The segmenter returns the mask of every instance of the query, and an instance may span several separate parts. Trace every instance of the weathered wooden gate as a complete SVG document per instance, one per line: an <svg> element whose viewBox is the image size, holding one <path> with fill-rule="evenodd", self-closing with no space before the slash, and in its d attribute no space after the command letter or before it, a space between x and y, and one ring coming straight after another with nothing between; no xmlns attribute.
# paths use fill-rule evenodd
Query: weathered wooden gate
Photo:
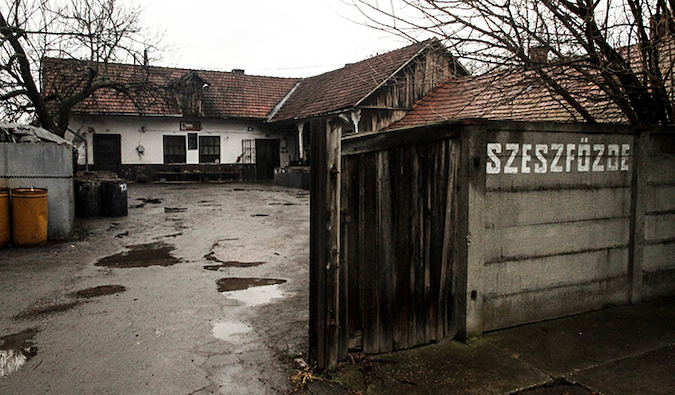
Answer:
<svg viewBox="0 0 675 395"><path fill-rule="evenodd" d="M360 345L365 353L378 353L410 348L454 336L455 328L453 317L453 264L456 241L455 223L457 216L457 179L459 163L459 140L450 127L427 130L422 135L413 131L351 136L341 139L339 125L316 120L312 125L312 182L310 298L310 352L320 368L331 368L338 360L346 358L350 345Z"/></svg>

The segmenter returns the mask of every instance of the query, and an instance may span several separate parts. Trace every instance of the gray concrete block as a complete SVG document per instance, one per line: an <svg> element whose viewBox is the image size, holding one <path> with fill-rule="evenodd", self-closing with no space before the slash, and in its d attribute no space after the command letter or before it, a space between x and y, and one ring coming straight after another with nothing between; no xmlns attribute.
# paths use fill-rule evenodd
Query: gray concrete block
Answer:
<svg viewBox="0 0 675 395"><path fill-rule="evenodd" d="M563 223L522 226L498 229L486 229L485 262L493 262L507 259L525 259L531 257L538 257L619 247L628 245L629 236L629 218L624 218L616 219L583 221Z"/></svg>
<svg viewBox="0 0 675 395"><path fill-rule="evenodd" d="M537 290L550 289L571 286L587 282L619 277L626 274L628 262L628 248L597 251L568 255L560 255L537 259L505 262L487 265L484 272L486 289L491 289L489 297L499 297Z"/></svg>
<svg viewBox="0 0 675 395"><path fill-rule="evenodd" d="M487 193L487 199L486 228L499 228L528 225L576 221L605 218L615 218L628 217L630 213L630 188L613 188L597 190L579 189L575 190Z"/></svg>

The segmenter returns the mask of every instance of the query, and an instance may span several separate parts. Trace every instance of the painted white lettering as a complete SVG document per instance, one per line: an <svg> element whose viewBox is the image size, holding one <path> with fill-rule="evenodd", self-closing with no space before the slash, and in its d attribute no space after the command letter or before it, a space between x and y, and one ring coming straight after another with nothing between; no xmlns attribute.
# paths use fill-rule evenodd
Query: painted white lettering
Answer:
<svg viewBox="0 0 675 395"><path fill-rule="evenodd" d="M547 158L543 155L548 153L548 145L544 144L535 144L535 155L539 162L534 164L534 172L538 174L543 174L548 171L547 164Z"/></svg>
<svg viewBox="0 0 675 395"><path fill-rule="evenodd" d="M575 158L575 154L576 146L575 144L567 144L566 155L566 165L565 170L566 172L570 172L572 167L572 162L573 162Z"/></svg>
<svg viewBox="0 0 675 395"><path fill-rule="evenodd" d="M497 155L502 152L502 143L487 143L487 154L490 161L486 162L486 174L499 174L501 171L501 161Z"/></svg>
<svg viewBox="0 0 675 395"><path fill-rule="evenodd" d="M530 160L531 162L532 157L529 152L533 149L531 144L523 144L521 166L521 172L527 174L531 173L531 169L529 165Z"/></svg>
<svg viewBox="0 0 675 395"><path fill-rule="evenodd" d="M607 147L607 171L619 171L619 144L609 144Z"/></svg>
<svg viewBox="0 0 675 395"><path fill-rule="evenodd" d="M577 168L578 172L586 172L590 171L591 163L591 144L580 144L578 148L578 157Z"/></svg>
<svg viewBox="0 0 675 395"><path fill-rule="evenodd" d="M603 157L605 150L605 145L603 144L594 144L593 147L593 151L597 154L593 163L592 171L595 172L604 172L605 168L603 164L601 164L601 161Z"/></svg>
<svg viewBox="0 0 675 395"><path fill-rule="evenodd" d="M562 144L551 144L551 151L555 150L557 151L555 156L551 164L551 172L555 172L559 173L564 171L562 165L558 165L562 156L564 149L564 145Z"/></svg>
<svg viewBox="0 0 675 395"><path fill-rule="evenodd" d="M507 152L511 150L511 154L504 167L504 174L518 174L518 168L513 165L518 153L519 149L519 144L513 143L507 143L505 148Z"/></svg>
<svg viewBox="0 0 675 395"><path fill-rule="evenodd" d="M621 158L621 171L628 171L629 169L630 144L624 144L622 145Z"/></svg>

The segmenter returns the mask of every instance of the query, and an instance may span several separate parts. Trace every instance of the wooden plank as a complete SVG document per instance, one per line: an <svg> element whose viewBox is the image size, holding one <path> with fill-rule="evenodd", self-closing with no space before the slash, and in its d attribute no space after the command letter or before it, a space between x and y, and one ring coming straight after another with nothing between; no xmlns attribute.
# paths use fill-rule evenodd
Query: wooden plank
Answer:
<svg viewBox="0 0 675 395"><path fill-rule="evenodd" d="M338 326L339 330L338 339L338 360L344 360L348 358L350 334L349 331L349 257L347 252L349 249L349 222L348 213L350 209L350 196L352 192L351 176L347 157L343 157L342 162L340 180L341 178L340 209L340 264L339 268L340 272L339 279L339 317Z"/></svg>
<svg viewBox="0 0 675 395"><path fill-rule="evenodd" d="M414 304L413 337L413 346L425 344L426 317L425 288L424 242L425 239L424 218L425 179L424 174L424 154L419 147L415 147L413 160L412 189L412 225L411 234L413 245L413 258L411 267L413 281L411 282Z"/></svg>
<svg viewBox="0 0 675 395"><path fill-rule="evenodd" d="M445 206L446 202L445 195L447 189L445 182L447 182L445 161L446 149L445 142L437 142L430 145L430 149L433 166L433 171L430 178L431 190L430 222L429 267L430 274L429 293L429 319L430 341L439 340L442 336L442 329L439 329L439 322L440 310L439 305L440 285L443 281L442 274L442 253L445 217Z"/></svg>
<svg viewBox="0 0 675 395"><path fill-rule="evenodd" d="M361 241L360 258L360 286L361 314L363 325L363 352L368 353L379 353L380 348L379 341L379 329L380 314L379 301L379 283L378 278L379 266L378 226L376 181L377 175L376 162L376 154L365 154L360 159L360 178L359 182L360 196L359 237Z"/></svg>
<svg viewBox="0 0 675 395"><path fill-rule="evenodd" d="M423 131L418 128L400 130L396 131L389 131L385 133L360 133L342 138L342 155L357 155L366 153L392 149L397 147L412 146L442 140L451 137L456 136L461 128L461 123L451 124L445 124L437 126L425 127Z"/></svg>
<svg viewBox="0 0 675 395"><path fill-rule="evenodd" d="M347 191L343 190L343 196L347 196L343 220L347 233L345 239L346 244L341 247L348 265L348 319L347 326L350 339L356 336L356 332L362 328L360 305L359 276L360 267L359 252L360 245L359 234L359 156L353 156L351 157L344 157L346 168L342 168L349 186Z"/></svg>
<svg viewBox="0 0 675 395"><path fill-rule="evenodd" d="M324 196L327 176L324 164L326 146L325 133L325 125L319 120L313 120L310 125L311 135L311 142L314 152L312 156L312 164L310 192L310 291L309 340L310 362L320 367L325 367L325 325L326 321L325 288L325 258L322 252L325 241L324 224L326 223L325 212L326 197Z"/></svg>
<svg viewBox="0 0 675 395"><path fill-rule="evenodd" d="M390 168L389 155L388 151L380 151L377 155L377 189L378 211L379 263L378 271L380 295L380 320L379 325L380 353L393 351L393 329L394 324L393 309L394 292L393 287L394 279L393 275L395 266L393 250L395 246L392 233L392 214Z"/></svg>
<svg viewBox="0 0 675 395"><path fill-rule="evenodd" d="M429 146L425 146L425 162L423 166L423 173L424 175L422 189L423 187L423 242L422 246L423 258L423 301L426 312L422 314L423 321L424 335L423 343L427 344L432 340L431 335L431 325L429 319L430 304L433 298L430 293L431 289L431 267L432 215L431 207L432 205L433 187L432 183L434 175L433 172L433 156Z"/></svg>
<svg viewBox="0 0 675 395"><path fill-rule="evenodd" d="M394 292L395 296L394 303L396 307L397 326L394 336L394 349L399 350L411 348L409 323L412 316L411 293L411 259L410 222L411 188L410 190L411 160L410 147L398 148L390 154L390 161L393 165L391 174L394 193L392 203L396 249L395 250L395 275Z"/></svg>
<svg viewBox="0 0 675 395"><path fill-rule="evenodd" d="M453 291L452 287L454 274L453 269L453 250L457 220L457 198L456 194L457 190L456 186L458 171L458 163L459 158L458 145L456 141L448 141L448 147L447 164L448 170L447 175L446 202L445 207L446 211L444 229L442 258L442 276L443 280L439 296L440 303L443 314L443 338L455 337L456 327L454 317L454 304Z"/></svg>

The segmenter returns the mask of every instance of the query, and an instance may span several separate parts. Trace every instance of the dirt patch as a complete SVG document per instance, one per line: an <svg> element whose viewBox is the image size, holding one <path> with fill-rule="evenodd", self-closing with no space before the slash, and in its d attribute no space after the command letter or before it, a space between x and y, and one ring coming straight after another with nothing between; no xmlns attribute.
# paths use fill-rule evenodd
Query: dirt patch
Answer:
<svg viewBox="0 0 675 395"><path fill-rule="evenodd" d="M74 297L85 298L91 298L109 295L125 292L126 288L121 285L104 285L91 288L80 290L74 293Z"/></svg>
<svg viewBox="0 0 675 395"><path fill-rule="evenodd" d="M33 339L38 332L37 328L31 328L18 333L2 337L0 337L0 377L7 375L17 370L30 359L37 354L37 348L34 344Z"/></svg>
<svg viewBox="0 0 675 395"><path fill-rule="evenodd" d="M237 278L231 277L229 278L222 278L217 280L218 290L220 292L227 292L231 291L244 290L253 287L257 287L270 285L283 284L287 280L279 279L251 278Z"/></svg>
<svg viewBox="0 0 675 395"><path fill-rule="evenodd" d="M76 301L77 302L73 302L63 303L54 305L39 307L35 307L18 314L13 318L16 320L21 320L30 319L42 316L48 315L55 314L67 311L73 308L80 303Z"/></svg>
<svg viewBox="0 0 675 395"><path fill-rule="evenodd" d="M162 242L153 243L129 246L128 251L124 251L111 256L106 257L98 261L95 265L99 266L117 268L133 268L155 266L170 266L182 262L170 254L175 248L172 246Z"/></svg>

